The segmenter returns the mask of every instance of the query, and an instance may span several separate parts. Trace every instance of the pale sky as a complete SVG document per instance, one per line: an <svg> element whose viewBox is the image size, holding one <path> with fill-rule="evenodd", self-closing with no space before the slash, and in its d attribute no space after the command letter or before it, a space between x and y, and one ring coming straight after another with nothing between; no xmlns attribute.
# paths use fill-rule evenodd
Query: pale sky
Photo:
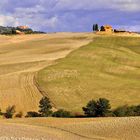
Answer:
<svg viewBox="0 0 140 140"><path fill-rule="evenodd" d="M18 0L1 0L0 3L0 25L3 26L10 26L27 25L34 29L35 30L39 30L49 32L61 32L59 31L67 32L65 31L81 32L85 31L86 32L92 31L92 27L93 23L99 23L99 25L109 24L113 26L115 28L122 28L135 31L140 31L140 0L22 0L24 1Z"/></svg>

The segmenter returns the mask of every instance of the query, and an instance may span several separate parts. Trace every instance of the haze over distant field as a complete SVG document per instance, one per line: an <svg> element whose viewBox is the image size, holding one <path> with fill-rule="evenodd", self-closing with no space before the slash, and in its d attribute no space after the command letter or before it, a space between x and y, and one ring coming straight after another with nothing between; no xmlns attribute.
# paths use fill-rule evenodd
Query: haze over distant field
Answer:
<svg viewBox="0 0 140 140"><path fill-rule="evenodd" d="M140 1L138 0L95 0L81 0L67 0L26 0L22 1L16 0L3 0L5 1L0 1L0 25L6 26L10 26L27 25L31 27L35 30L41 30L50 32L63 31L91 31L92 25L94 23L105 24L107 23L112 25L115 27L124 28L130 30L136 31L140 31L140 15L139 17L140 7L139 9Z"/></svg>

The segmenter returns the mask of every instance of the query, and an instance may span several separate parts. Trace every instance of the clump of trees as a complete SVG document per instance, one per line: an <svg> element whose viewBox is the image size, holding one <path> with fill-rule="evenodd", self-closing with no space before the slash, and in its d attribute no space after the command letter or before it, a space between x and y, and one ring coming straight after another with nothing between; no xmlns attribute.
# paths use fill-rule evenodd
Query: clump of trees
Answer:
<svg viewBox="0 0 140 140"><path fill-rule="evenodd" d="M15 110L15 106L14 105L12 106L8 106L5 113L3 114L5 118L10 119L8 118L12 118L16 111Z"/></svg>
<svg viewBox="0 0 140 140"><path fill-rule="evenodd" d="M84 116L81 117L123 117L136 116L140 116L140 105L133 106L129 106L127 105L121 106L115 109L111 109L110 101L108 99L104 98L100 98L97 100L92 100L88 102L86 106L82 108L84 113ZM32 111L27 112L27 115L24 117L59 117L64 118L75 117L79 117L75 115L73 116L70 114L72 113L63 109L60 109L54 112L53 113L53 108L51 103L48 97L44 97L40 100L39 104L39 108L38 112ZM14 117L12 116L18 117L16 118L20 118L24 115L22 114L24 113L20 112L16 114L15 114L16 112L14 104L13 106L8 106L5 113L2 113L1 109L0 111L0 115L2 115L6 118L9 119Z"/></svg>
<svg viewBox="0 0 140 140"><path fill-rule="evenodd" d="M62 117L66 118L67 117L71 117L71 113L68 111L62 110L64 109L60 109L54 112L52 110L52 106L50 100L48 99L50 98L44 97L40 100L39 104L39 108L38 112L32 111L27 112L27 113L25 117ZM16 115L16 112L15 105L11 106L9 106L7 107L5 112L3 113L0 108L0 115L8 119L15 117L17 118L21 118L23 117L23 113L22 112L18 112Z"/></svg>
<svg viewBox="0 0 140 140"><path fill-rule="evenodd" d="M94 100L89 101L89 103L85 106L87 107L83 107L84 114L89 117L105 117L109 115L111 111L110 112L111 107L109 102L110 101L104 98L100 98L100 99L96 101Z"/></svg>
<svg viewBox="0 0 140 140"><path fill-rule="evenodd" d="M99 31L99 27L98 24L93 24L93 31Z"/></svg>
<svg viewBox="0 0 140 140"><path fill-rule="evenodd" d="M134 116L140 116L140 105L135 106L131 106L126 105L119 107L114 110L113 109L113 114L117 117L121 117Z"/></svg>
<svg viewBox="0 0 140 140"><path fill-rule="evenodd" d="M59 110L53 113L52 116L54 117L67 118L71 117L71 113L68 111L62 110L64 109L59 109Z"/></svg>
<svg viewBox="0 0 140 140"><path fill-rule="evenodd" d="M111 110L111 104L110 106L109 100L108 100L104 98L101 98L97 100L93 100L89 101L87 105L85 106L87 107L83 107L84 114L88 117L110 117L108 116L115 117L123 117L136 116L140 116L140 105L134 106L129 106L127 105L121 106L113 110Z"/></svg>
<svg viewBox="0 0 140 140"><path fill-rule="evenodd" d="M55 117L71 117L71 113L68 111L66 111L62 109L60 109L54 112L52 110L52 106L50 101L48 97L44 97L40 100L39 105L39 111L37 112L32 111L28 112L27 113L26 117L52 117L50 116Z"/></svg>
<svg viewBox="0 0 140 140"><path fill-rule="evenodd" d="M0 26L0 34L5 35L9 35L16 34L16 28L14 27L6 27Z"/></svg>
<svg viewBox="0 0 140 140"><path fill-rule="evenodd" d="M17 34L16 31L17 30L24 33L25 34L44 34L45 32L38 31L34 31L30 28L26 29L22 29L18 27L8 27L0 26L0 34L3 35L16 35Z"/></svg>
<svg viewBox="0 0 140 140"><path fill-rule="evenodd" d="M42 117L47 117L51 115L52 113L52 109L51 111L52 107L51 103L49 99L50 98L44 97L40 100L39 105L40 103L39 108L40 108L39 112Z"/></svg>
<svg viewBox="0 0 140 140"><path fill-rule="evenodd" d="M33 111L30 111L26 113L28 114L24 117L40 117L40 114L37 112Z"/></svg>
<svg viewBox="0 0 140 140"><path fill-rule="evenodd" d="M2 112L0 108L0 116L2 116L7 119L10 119L14 117L21 118L22 118L23 114L24 113L20 112L16 114L16 110L15 107L16 109L15 105L11 105L13 106L9 106L7 107L5 112Z"/></svg>

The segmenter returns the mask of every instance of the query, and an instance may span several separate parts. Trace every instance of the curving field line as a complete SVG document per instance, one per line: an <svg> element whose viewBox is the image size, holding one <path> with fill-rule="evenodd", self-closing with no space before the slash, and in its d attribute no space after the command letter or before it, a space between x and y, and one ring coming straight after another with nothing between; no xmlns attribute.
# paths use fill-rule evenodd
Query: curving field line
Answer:
<svg viewBox="0 0 140 140"><path fill-rule="evenodd" d="M66 56L68 54L75 49L79 48L81 46L88 44L91 40L93 36L92 34L86 33L56 33L58 34L38 35L28 35L8 37L9 36L0 36L0 108L1 108L3 112L7 106L11 105L15 105L16 107L16 111L23 111L21 112L25 113L28 111L34 111L38 110L38 103L40 99L42 96L40 92L34 83L34 77L37 72L47 66L53 64L56 59L62 58Z"/></svg>

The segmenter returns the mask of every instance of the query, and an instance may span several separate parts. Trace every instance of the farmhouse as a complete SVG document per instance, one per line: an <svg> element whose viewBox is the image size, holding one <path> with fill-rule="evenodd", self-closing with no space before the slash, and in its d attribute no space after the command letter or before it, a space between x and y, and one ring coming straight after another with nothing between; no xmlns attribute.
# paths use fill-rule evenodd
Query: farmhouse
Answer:
<svg viewBox="0 0 140 140"><path fill-rule="evenodd" d="M113 32L113 27L109 25L103 25L105 26L101 26L101 31L108 32Z"/></svg>
<svg viewBox="0 0 140 140"><path fill-rule="evenodd" d="M22 30L29 29L29 27L27 26L18 26L17 28Z"/></svg>
<svg viewBox="0 0 140 140"><path fill-rule="evenodd" d="M23 35L25 33L18 30L16 30L16 34Z"/></svg>

